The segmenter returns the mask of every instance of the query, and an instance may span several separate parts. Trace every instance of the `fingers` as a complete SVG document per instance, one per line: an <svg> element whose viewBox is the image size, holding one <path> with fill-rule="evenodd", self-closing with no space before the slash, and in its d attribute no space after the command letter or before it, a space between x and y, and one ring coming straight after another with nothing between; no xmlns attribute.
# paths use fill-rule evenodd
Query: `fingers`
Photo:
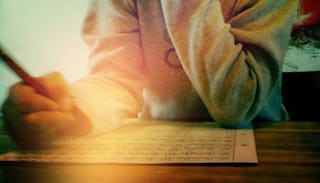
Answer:
<svg viewBox="0 0 320 183"><path fill-rule="evenodd" d="M67 135L83 135L88 133L91 128L91 124L88 118L74 104L69 87L65 82L62 76L58 73L51 73L36 80L40 83L49 95L50 96L43 96L39 94L31 87L22 83L19 83L11 87L10 93L2 108L2 111L4 115L5 127L8 132L20 147L27 148L40 148L51 143L56 138Z"/></svg>
<svg viewBox="0 0 320 183"><path fill-rule="evenodd" d="M34 132L51 131L55 131L58 129L66 128L68 126L74 123L75 119L72 113L67 112L55 111L42 111L38 112L34 112L23 116L22 121L22 127L24 127L26 131Z"/></svg>
<svg viewBox="0 0 320 183"><path fill-rule="evenodd" d="M75 119L71 113L58 111L45 111L30 113L23 115L19 115L19 113L14 110L11 110L11 115L18 114L15 119L11 118L10 121L5 120L5 125L6 129L16 142L21 146L25 148L37 148L42 146L45 144L50 144L53 140L57 138L59 130L63 129L70 126L75 123Z"/></svg>
<svg viewBox="0 0 320 183"><path fill-rule="evenodd" d="M60 110L61 108L57 103L52 100L45 97L36 93L35 93L34 89L29 86L19 83L10 88L10 93L8 98L8 102L13 106L17 106L16 107L19 111L23 113L40 111L45 110Z"/></svg>
<svg viewBox="0 0 320 183"><path fill-rule="evenodd" d="M30 86L26 85L22 83L19 83L11 87L10 93L8 98L10 102L18 108L22 113L44 110L52 110L71 111L74 106L73 96L71 97L69 86L66 84L61 74L57 72L53 72L40 78L37 78L37 80L45 89L50 96L43 96L39 94Z"/></svg>
<svg viewBox="0 0 320 183"><path fill-rule="evenodd" d="M52 73L37 79L50 95L51 96L43 96L39 94L31 87L22 83L19 83L11 87L9 95L2 107L2 112L4 116L5 127L8 132L16 142L20 146L28 148L36 148L41 147L45 144L49 144L58 137L58 132L65 128L71 128L72 124L75 124L75 118L73 114L73 103L68 86L64 81L62 77L59 73Z"/></svg>

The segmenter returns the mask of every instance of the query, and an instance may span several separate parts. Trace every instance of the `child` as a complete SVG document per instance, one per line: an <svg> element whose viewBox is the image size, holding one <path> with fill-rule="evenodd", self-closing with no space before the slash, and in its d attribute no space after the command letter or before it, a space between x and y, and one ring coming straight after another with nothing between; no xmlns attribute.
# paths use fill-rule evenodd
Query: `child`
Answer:
<svg viewBox="0 0 320 183"><path fill-rule="evenodd" d="M198 121L209 120L218 122L222 127L233 128L245 128L253 121L267 120L271 121L288 120L287 114L282 104L281 87L282 65L292 26L298 11L299 1L295 0L200 0L173 0L92 0L90 4L90 9L83 28L83 37L90 49L89 76L69 85L65 83L60 73L52 73L38 79L50 94L49 98L36 94L32 88L21 83L13 86L2 110L5 118L5 123L8 131L21 146L34 147L47 143L60 136L69 135L83 135L91 133L105 133L119 127L125 118L134 117L173 120L187 120Z"/></svg>

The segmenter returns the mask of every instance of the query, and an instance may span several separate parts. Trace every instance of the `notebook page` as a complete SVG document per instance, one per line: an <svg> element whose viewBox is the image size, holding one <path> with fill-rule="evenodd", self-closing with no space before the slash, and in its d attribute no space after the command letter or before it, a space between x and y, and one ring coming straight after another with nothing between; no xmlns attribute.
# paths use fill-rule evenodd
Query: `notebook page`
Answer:
<svg viewBox="0 0 320 183"><path fill-rule="evenodd" d="M147 164L184 163L258 163L257 158L253 130L251 129L242 129L240 130L219 128L215 123L209 122L194 123L178 122L151 122L146 123L133 122L109 134L82 138L67 138L56 141L53 147L47 150L35 151L19 151L8 152L0 155L0 161L20 161L41 162L102 163L124 163Z"/></svg>

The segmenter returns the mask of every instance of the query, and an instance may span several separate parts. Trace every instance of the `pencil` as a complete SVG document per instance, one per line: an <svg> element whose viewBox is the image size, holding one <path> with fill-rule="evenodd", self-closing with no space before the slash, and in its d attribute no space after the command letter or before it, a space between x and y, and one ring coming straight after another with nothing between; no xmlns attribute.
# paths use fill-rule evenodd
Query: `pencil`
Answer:
<svg viewBox="0 0 320 183"><path fill-rule="evenodd" d="M42 85L41 85L21 67L11 58L0 48L0 57L7 66L13 71L22 79L24 83L32 87L37 93L42 95L46 97L49 97L49 95Z"/></svg>

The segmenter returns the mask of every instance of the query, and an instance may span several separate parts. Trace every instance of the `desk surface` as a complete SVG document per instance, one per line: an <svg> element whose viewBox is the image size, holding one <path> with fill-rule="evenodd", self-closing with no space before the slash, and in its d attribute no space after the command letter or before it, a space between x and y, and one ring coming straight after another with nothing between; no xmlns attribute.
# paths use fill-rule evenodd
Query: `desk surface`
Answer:
<svg viewBox="0 0 320 183"><path fill-rule="evenodd" d="M221 165L213 164L199 165L201 164L183 165L137 165L115 164L63 164L33 163L0 163L0 182L53 182L51 183L64 182L190 182L269 182L309 182L320 182L320 145L319 141L320 135L320 122L277 122L275 123L265 123L255 124L255 131L254 129L259 164L255 165L247 164L225 164Z"/></svg>

